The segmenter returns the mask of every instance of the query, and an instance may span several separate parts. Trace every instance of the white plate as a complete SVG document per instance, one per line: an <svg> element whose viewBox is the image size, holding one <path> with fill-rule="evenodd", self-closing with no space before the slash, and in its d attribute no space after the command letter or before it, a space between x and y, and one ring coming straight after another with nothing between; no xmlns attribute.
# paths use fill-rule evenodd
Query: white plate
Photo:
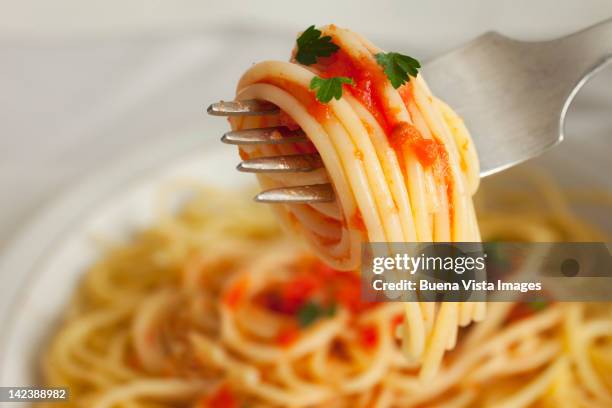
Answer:
<svg viewBox="0 0 612 408"><path fill-rule="evenodd" d="M85 182L51 206L17 239L0 262L0 271L4 271L2 281L13 288L9 296L0 300L2 328L0 343L0 386L23 386L33 384L36 380L40 352L52 328L57 322L79 279L99 253L91 236L120 237L150 223L160 188L174 181L195 180L212 186L237 187L254 180L235 171L235 164L238 158L234 149L228 146L203 144L201 136L194 136L154 146L109 168ZM19 276L6 276L9 271L19 271Z"/></svg>

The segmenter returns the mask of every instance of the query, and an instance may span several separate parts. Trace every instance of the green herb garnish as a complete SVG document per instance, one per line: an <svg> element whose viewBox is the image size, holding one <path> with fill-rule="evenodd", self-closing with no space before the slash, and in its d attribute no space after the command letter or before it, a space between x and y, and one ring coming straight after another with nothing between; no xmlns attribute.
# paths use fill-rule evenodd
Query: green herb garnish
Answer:
<svg viewBox="0 0 612 408"><path fill-rule="evenodd" d="M332 42L330 36L325 36L321 37L321 31L316 29L314 25L312 25L297 38L297 47L296 60L303 65L311 65L316 63L318 57L327 57L331 55L340 48Z"/></svg>
<svg viewBox="0 0 612 408"><path fill-rule="evenodd" d="M418 73L418 71L421 66L418 60L408 56L398 53L391 52L387 53L379 53L375 55L378 64L384 68L384 71L394 88L397 89L402 85L409 81L409 76L415 77Z"/></svg>
<svg viewBox="0 0 612 408"><path fill-rule="evenodd" d="M325 310L325 316L328 317L332 317L334 316L336 312L337 306L335 303L331 303Z"/></svg>
<svg viewBox="0 0 612 408"><path fill-rule="evenodd" d="M317 303L313 302L308 302L301 306L297 313L297 319L300 327L304 328L312 324L319 319L323 317L330 317L334 315L336 311L336 305L332 304L326 307L323 307Z"/></svg>
<svg viewBox="0 0 612 408"><path fill-rule="evenodd" d="M311 79L310 86L311 91L316 89L316 99L323 103L328 103L334 98L338 100L342 97L342 84L353 84L353 79L346 77L341 77L323 78L315 76Z"/></svg>
<svg viewBox="0 0 612 408"><path fill-rule="evenodd" d="M548 305L549 302L545 300L534 300L536 301L529 302L528 305L532 310L537 311L541 311L545 309Z"/></svg>

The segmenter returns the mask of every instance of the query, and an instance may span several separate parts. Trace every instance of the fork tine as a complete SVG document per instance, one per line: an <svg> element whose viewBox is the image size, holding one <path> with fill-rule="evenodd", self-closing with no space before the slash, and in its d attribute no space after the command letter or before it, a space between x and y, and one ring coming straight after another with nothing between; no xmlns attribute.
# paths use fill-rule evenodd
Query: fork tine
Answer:
<svg viewBox="0 0 612 408"><path fill-rule="evenodd" d="M260 193L255 197L255 201L265 203L277 203L306 204L332 202L335 200L335 195L333 189L330 184L316 184L314 185L309 185L289 187L267 190Z"/></svg>
<svg viewBox="0 0 612 408"><path fill-rule="evenodd" d="M266 172L275 173L298 172L309 172L323 167L323 163L319 154L294 154L290 155L263 157L246 160L240 163L237 167L239 171L244 172L261 173Z"/></svg>
<svg viewBox="0 0 612 408"><path fill-rule="evenodd" d="M280 111L278 107L271 103L254 99L249 100L235 101L219 101L221 102L211 104L207 109L207 113L214 116L249 116L278 114Z"/></svg>
<svg viewBox="0 0 612 408"><path fill-rule="evenodd" d="M301 129L293 130L283 126L278 127L258 128L235 131L231 131L224 134L221 139L223 143L236 145L257 144L277 144L303 142L307 141L305 134Z"/></svg>

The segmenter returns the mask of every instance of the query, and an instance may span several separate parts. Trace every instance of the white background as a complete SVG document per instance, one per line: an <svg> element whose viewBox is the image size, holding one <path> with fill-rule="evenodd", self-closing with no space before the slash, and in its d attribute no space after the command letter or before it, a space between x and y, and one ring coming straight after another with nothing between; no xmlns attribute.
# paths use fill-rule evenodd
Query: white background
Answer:
<svg viewBox="0 0 612 408"><path fill-rule="evenodd" d="M115 0L95 1L73 0L0 1L0 249L35 211L83 177L146 145L187 134L199 133L215 142L222 125L205 117L201 109L213 100L231 96L236 79L249 64L262 59L287 57L296 32L312 24L335 23L361 32L385 48L409 51L413 55L426 58L447 50L491 29L517 38L532 40L550 38L571 32L612 16L612 0L568 0L358 1L291 1ZM610 89L600 86L595 93L580 129L610 138ZM589 117L608 117L607 127ZM600 115L605 104L608 116ZM592 154L610 155L604 150Z"/></svg>
<svg viewBox="0 0 612 408"><path fill-rule="evenodd" d="M5 1L1 3L0 24L1 34L19 37L44 37L65 35L84 36L122 36L129 32L139 34L153 32L162 33L223 27L231 22L247 22L253 24L264 24L291 31L308 24L325 24L331 22L358 30L367 36L398 37L413 43L422 42L443 45L462 41L477 34L484 29L494 29L523 38L552 35L579 28L612 15L612 3L608 0L379 0L372 1L318 0L258 0L254 1L220 0L109 0L99 1L73 0Z"/></svg>

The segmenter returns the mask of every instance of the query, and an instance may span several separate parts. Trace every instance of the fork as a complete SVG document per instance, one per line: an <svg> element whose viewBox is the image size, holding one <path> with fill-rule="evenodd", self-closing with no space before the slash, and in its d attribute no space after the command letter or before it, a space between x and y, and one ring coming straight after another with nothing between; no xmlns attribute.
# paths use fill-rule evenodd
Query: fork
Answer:
<svg viewBox="0 0 612 408"><path fill-rule="evenodd" d="M602 22L570 35L550 41L526 42L512 39L495 32L488 32L457 49L426 63L423 72L434 93L453 107L464 120L472 135L480 160L481 178L496 173L539 155L563 140L565 118L572 100L583 85L612 61L612 17ZM285 172L289 173L310 172L324 166L317 154L296 154L286 156L264 157L246 160L238 165L238 171L258 173ZM335 199L331 184L316 184L281 188L263 191L254 198L257 202L278 203L308 203L329 202ZM222 137L222 142L235 145L292 143L306 141L306 135L300 130L290 130L284 127L273 127L226 132ZM224 116L279 114L279 109L274 105L260 100L247 100L215 103L207 108L209 115Z"/></svg>

